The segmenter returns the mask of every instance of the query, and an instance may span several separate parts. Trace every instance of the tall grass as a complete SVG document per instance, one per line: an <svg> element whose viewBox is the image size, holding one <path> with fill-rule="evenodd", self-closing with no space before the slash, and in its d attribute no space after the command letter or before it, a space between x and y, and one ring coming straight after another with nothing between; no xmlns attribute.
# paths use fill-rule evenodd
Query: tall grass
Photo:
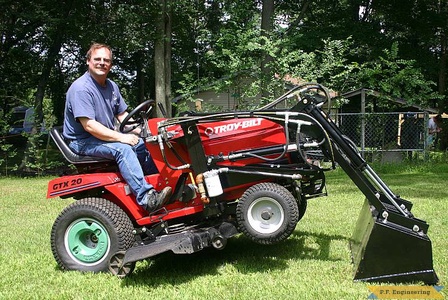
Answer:
<svg viewBox="0 0 448 300"><path fill-rule="evenodd" d="M329 196L310 200L307 212L289 239L275 246L260 246L241 236L230 239L225 249L221 251L207 249L192 255L163 254L155 259L137 263L136 269L130 277L122 280L108 274L86 274L59 271L50 251L50 229L59 212L73 200L49 200L45 198L48 178L25 179L21 178L0 178L0 299L315 299L366 299L369 295L368 284L351 280L353 271L348 244L364 199L363 195L340 169L327 174ZM426 220L430 224L429 235L433 244L434 266L440 279L440 285L447 285L448 257L448 217L447 165L437 166L422 165L416 166L404 165L398 166L379 167L378 172L393 191L414 203L413 211L416 217ZM445 288L442 292L445 298L448 294Z"/></svg>

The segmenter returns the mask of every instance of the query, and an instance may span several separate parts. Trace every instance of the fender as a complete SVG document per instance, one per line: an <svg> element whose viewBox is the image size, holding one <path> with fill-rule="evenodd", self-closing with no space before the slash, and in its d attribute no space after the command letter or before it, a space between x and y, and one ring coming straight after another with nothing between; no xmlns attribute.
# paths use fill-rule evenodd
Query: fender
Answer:
<svg viewBox="0 0 448 300"><path fill-rule="evenodd" d="M109 172L107 173L100 173L88 174L72 175L64 176L51 180L48 184L47 194L47 198L52 198L56 197L69 196L77 193L83 191L112 184L124 181L119 173Z"/></svg>
<svg viewBox="0 0 448 300"><path fill-rule="evenodd" d="M160 218L154 218L148 217L148 213L136 203L135 196L131 193L126 191L126 183L119 173L111 172L106 173L100 173L63 176L52 180L48 183L47 198L64 197L71 197L80 192L101 187L109 192L104 197L119 206L141 225L147 225L156 222L160 222ZM146 181L155 187L161 189L167 185L159 174L145 176ZM175 216L178 217L187 213L181 209ZM201 211L202 207L196 208L192 211Z"/></svg>

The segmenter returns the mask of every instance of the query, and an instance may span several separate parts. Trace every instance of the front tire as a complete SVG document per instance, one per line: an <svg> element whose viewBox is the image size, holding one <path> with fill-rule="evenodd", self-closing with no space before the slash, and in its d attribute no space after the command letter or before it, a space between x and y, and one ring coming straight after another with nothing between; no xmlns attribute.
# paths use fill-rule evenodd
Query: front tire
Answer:
<svg viewBox="0 0 448 300"><path fill-rule="evenodd" d="M273 183L261 183L253 186L246 190L238 202L236 214L239 229L249 238L253 241L260 244L273 244L284 240L289 237L294 230L299 219L299 212L297 202L291 193L283 186Z"/></svg>
<svg viewBox="0 0 448 300"><path fill-rule="evenodd" d="M135 241L133 233L133 225L129 218L123 210L113 203L101 198L86 198L77 201L65 208L54 222L51 233L51 247L54 257L61 269L66 270L76 270L86 272L105 272L109 270L109 261L112 256L119 251L124 251L131 247Z"/></svg>

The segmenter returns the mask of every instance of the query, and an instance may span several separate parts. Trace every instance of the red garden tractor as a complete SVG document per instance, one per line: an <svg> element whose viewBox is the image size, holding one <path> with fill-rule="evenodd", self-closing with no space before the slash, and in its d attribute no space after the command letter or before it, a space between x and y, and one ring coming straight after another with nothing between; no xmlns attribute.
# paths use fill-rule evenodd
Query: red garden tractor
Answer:
<svg viewBox="0 0 448 300"><path fill-rule="evenodd" d="M58 264L62 269L95 272L108 271L122 278L132 272L137 261L153 257L168 251L178 254L194 253L208 246L223 250L229 238L241 233L254 242L267 245L281 242L289 237L305 213L308 200L327 195L324 172L340 166L366 197L351 242L355 281L398 282L422 281L431 285L439 280L433 268L431 242L427 235L428 224L411 213L412 203L395 195L364 160L353 143L344 136L322 108L330 99L327 89L318 84L305 84L295 87L267 105L254 110L225 112L210 114L186 113L183 117L169 118L149 118L154 107L154 101L146 101L135 108L119 127L123 133L141 125L142 136L159 172L146 175L146 180L158 190L171 186L173 193L167 204L159 210L149 213L137 204L128 186L121 176L114 161L94 157L80 156L70 150L58 127L51 129L51 136L66 159L76 167L76 174L64 175L49 182L47 197L73 198L77 200L66 207L55 220L51 233L51 249ZM319 161L325 161L326 168L321 167Z"/></svg>

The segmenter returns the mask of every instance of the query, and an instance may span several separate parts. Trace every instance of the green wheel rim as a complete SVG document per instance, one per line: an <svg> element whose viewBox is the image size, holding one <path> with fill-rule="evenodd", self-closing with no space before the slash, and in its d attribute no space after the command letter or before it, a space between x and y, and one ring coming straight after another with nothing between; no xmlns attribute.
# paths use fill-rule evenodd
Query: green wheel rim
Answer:
<svg viewBox="0 0 448 300"><path fill-rule="evenodd" d="M66 231L65 242L66 249L72 258L83 264L92 265L101 262L109 251L110 247L110 238L108 233L102 225L95 220L85 218L87 219L79 219L72 223Z"/></svg>

